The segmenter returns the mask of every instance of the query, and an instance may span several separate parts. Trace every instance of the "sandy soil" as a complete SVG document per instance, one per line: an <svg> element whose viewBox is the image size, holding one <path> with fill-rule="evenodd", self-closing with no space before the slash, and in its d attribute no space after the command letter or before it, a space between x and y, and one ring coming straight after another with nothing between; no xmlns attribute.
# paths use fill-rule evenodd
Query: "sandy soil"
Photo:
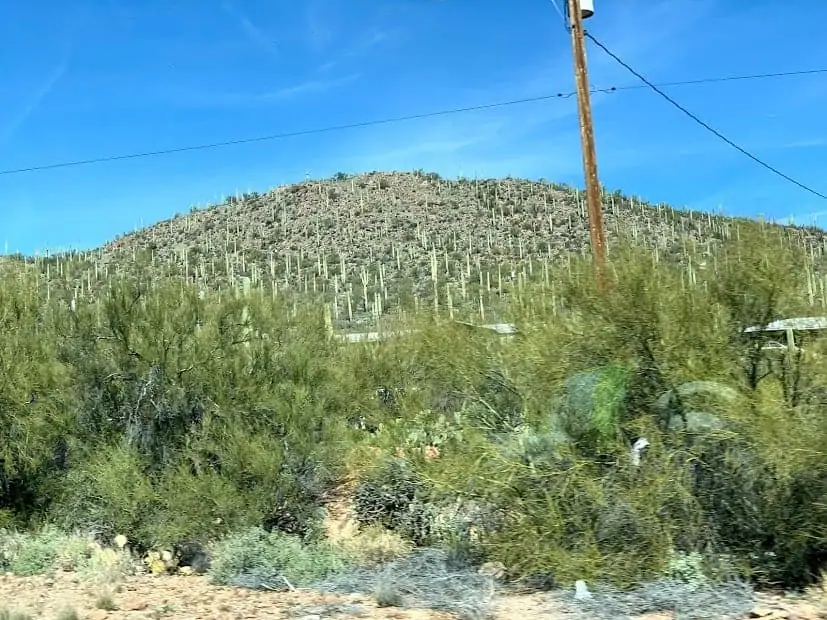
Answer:
<svg viewBox="0 0 827 620"><path fill-rule="evenodd" d="M0 601L12 610L26 611L36 618L58 618L65 609L74 609L81 619L102 620L149 619L204 619L227 620L289 618L299 620L315 620L335 617L343 620L351 618L440 619L452 616L425 610L401 610L393 608L380 608L367 596L334 596L299 590L292 592L269 592L214 586L205 577L168 575L162 576L140 575L128 577L115 588L85 583L69 573L62 573L52 580L42 577L24 578L8 576L0 577ZM97 607L102 594L109 594L116 609L107 611Z"/></svg>
<svg viewBox="0 0 827 620"><path fill-rule="evenodd" d="M302 590L287 592L256 591L210 585L206 577L173 575L153 576L144 574L128 577L116 586L103 586L83 581L71 573L58 573L53 578L0 575L0 608L27 613L34 618L71 620L66 610L73 609L79 619L102 620L153 619L204 619L227 620L288 618L298 620L347 619L360 618L364 619L431 620L455 618L450 614L423 609L380 608L368 595L331 595ZM815 620L827 617L827 607L824 596L811 595L797 600L763 595L750 617L771 620ZM560 610L546 592L502 597L497 600L494 619L499 620L563 620L571 617ZM668 620L674 617L668 613L642 615L639 620ZM114 610L99 609L101 596L110 595Z"/></svg>
<svg viewBox="0 0 827 620"><path fill-rule="evenodd" d="M379 606L369 594L349 595L324 594L301 589L290 592L261 591L212 585L206 576L173 574L155 575L144 573L125 577L113 585L102 585L87 581L70 572L59 572L52 576L23 577L0 573L0 620L17 620L3 615L3 611L22 612L35 619L52 620L242 620L246 619L345 620L360 618L367 620L446 620L456 618L453 614L426 609L407 609ZM744 617L768 620L827 620L827 588L822 586L796 598L759 594L753 612ZM573 620L551 593L538 593L501 595L495 599L493 620ZM340 542L357 536L358 530L348 500L340 498L329 503L325 526L329 539ZM636 620L674 620L671 612L641 615ZM110 605L103 605L103 597L108 597ZM73 610L77 615L70 615L66 610Z"/></svg>

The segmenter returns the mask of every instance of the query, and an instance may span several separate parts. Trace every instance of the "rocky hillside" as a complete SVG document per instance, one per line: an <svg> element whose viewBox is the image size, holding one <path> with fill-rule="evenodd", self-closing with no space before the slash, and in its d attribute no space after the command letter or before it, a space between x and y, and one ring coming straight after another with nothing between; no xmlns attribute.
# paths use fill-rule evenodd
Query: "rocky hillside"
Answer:
<svg viewBox="0 0 827 620"><path fill-rule="evenodd" d="M103 248L105 255L116 261L136 251L151 249L158 260L180 262L185 251L204 259L216 261L228 254L244 253L251 263L296 253L312 257L320 253L340 255L348 265L361 266L395 256L395 252L418 255L435 247L499 262L505 259L521 260L529 255L554 257L566 252L582 252L589 242L583 194L566 186L515 179L450 181L425 173L372 173L351 177L345 176L282 187L262 195L254 193L229 198L224 204L191 211L117 239ZM727 220L648 205L617 193L605 197L608 235L622 232L642 242L667 247L677 241L691 237L699 240L726 235Z"/></svg>
<svg viewBox="0 0 827 620"><path fill-rule="evenodd" d="M264 288L268 291L314 293L334 302L334 311L339 319L366 314L380 314L396 303L438 298L438 304L481 303L481 297L501 296L524 278L541 277L550 264L566 256L586 252L590 243L583 193L562 185L508 178L496 180L446 180L433 173L372 173L355 176L340 174L333 178L281 187L267 193L232 197L223 204L190 211L117 239L86 257L90 260L74 268L75 288L141 261L156 272L183 276L204 287ZM622 237L657 249L664 259L684 257L687 247L703 248L734 235L743 221L650 205L618 193L604 195L606 231L610 244ZM808 237L821 243L823 232L791 227L788 234L800 241Z"/></svg>

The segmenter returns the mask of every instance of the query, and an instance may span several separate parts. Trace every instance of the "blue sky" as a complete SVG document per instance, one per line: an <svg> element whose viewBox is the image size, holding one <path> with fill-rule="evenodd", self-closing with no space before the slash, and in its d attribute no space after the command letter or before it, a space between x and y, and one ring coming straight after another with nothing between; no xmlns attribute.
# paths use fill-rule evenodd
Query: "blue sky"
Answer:
<svg viewBox="0 0 827 620"><path fill-rule="evenodd" d="M296 1L190 0L0 0L0 170L252 137L572 91L570 41L550 0L308 0ZM448 176L520 176L583 184L575 98L569 98L387 125L150 158L0 176L0 244L27 253L46 248L87 247L238 190L256 190L338 172L421 168ZM595 0L596 15L585 23L591 33L653 82L827 68L827 2L800 0L793 20L787 4L773 0ZM600 177L605 186L678 206L779 219L794 215L800 223L827 223L827 203L761 168L690 121L651 91L645 89L593 96ZM670 88L666 92L724 134L797 179L827 194L827 74ZM588 46L592 87L636 85L637 79L592 45Z"/></svg>

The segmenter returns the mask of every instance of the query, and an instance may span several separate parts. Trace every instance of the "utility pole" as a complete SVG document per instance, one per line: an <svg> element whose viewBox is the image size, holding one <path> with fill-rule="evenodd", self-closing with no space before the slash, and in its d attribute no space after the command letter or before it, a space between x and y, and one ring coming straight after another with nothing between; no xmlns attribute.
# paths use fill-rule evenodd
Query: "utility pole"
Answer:
<svg viewBox="0 0 827 620"><path fill-rule="evenodd" d="M583 22L584 17L591 17L593 13L593 4L591 0L567 0L570 23L580 126L581 132L582 154L586 186L586 196L588 211L591 244L594 258L598 272L598 283L603 286L603 267L605 262L606 250L602 212L601 190L598 178L593 125L591 110Z"/></svg>

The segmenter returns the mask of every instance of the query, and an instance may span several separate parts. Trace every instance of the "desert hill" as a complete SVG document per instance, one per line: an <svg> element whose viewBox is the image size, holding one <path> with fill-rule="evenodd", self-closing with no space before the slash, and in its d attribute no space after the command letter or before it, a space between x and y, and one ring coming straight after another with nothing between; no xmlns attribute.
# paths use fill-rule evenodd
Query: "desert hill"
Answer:
<svg viewBox="0 0 827 620"><path fill-rule="evenodd" d="M439 304L479 304L482 296L502 296L525 279L543 277L551 263L588 252L589 240L584 193L563 185L509 178L493 180L445 180L434 173L371 173L311 181L277 188L265 194L251 193L228 198L224 203L178 215L119 238L59 269L62 276L70 276L74 289L93 288L94 282L141 262L154 273L183 277L205 288L265 289L276 294L290 291L318 295L333 302L337 321L381 314L401 302L414 303L440 297ZM738 228L756 223L651 204L618 192L604 193L604 218L610 248L620 240L652 247L662 260L681 259L689 249L702 252L738 234ZM792 239L821 247L825 232L813 228L778 227Z"/></svg>

